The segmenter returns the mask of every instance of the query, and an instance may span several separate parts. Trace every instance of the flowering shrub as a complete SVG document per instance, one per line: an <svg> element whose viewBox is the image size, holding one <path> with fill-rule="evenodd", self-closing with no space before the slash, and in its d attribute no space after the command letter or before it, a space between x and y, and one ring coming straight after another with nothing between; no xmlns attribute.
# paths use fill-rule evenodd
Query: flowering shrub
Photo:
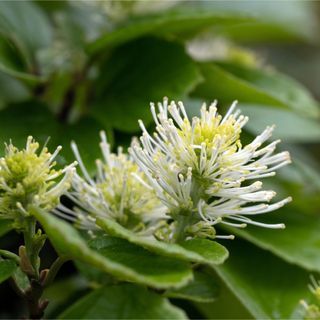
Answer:
<svg viewBox="0 0 320 320"><path fill-rule="evenodd" d="M0 7L0 143L4 144L0 159L0 318L119 319L247 319L319 319L319 283L315 280L320 269L320 243L318 146L320 141L319 104L315 99L320 93L314 83L318 83L317 2L264 2L228 1L94 1L1 1ZM311 88L312 94L301 84L276 69L292 75Z"/></svg>

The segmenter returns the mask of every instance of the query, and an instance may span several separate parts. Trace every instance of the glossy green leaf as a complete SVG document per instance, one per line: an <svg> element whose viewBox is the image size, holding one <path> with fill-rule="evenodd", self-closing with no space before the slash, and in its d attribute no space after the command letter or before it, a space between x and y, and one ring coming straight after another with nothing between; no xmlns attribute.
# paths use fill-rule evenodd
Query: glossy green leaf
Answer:
<svg viewBox="0 0 320 320"><path fill-rule="evenodd" d="M171 298L185 299L191 301L207 303L211 302L215 300L219 294L220 290L216 280L209 274L205 272L201 271L194 271L194 279L190 283L183 287L179 289L175 289L169 290L165 292L165 296Z"/></svg>
<svg viewBox="0 0 320 320"><path fill-rule="evenodd" d="M244 115L249 116L249 120L245 127L247 130L256 135L260 134L268 125L276 125L273 135L273 139L281 138L286 142L293 142L297 143L306 142L320 142L320 125L319 121L305 117L289 110L275 109L273 107L260 105L248 105L239 104L239 107Z"/></svg>
<svg viewBox="0 0 320 320"><path fill-rule="evenodd" d="M141 287L130 284L121 284L116 286L104 287L93 291L78 301L58 317L60 319L141 319L187 319L187 318L184 312L178 308L170 304L169 301L153 292Z"/></svg>
<svg viewBox="0 0 320 320"><path fill-rule="evenodd" d="M123 280L129 280L158 288L178 287L182 286L192 279L192 272L188 264L172 259L161 257L154 254L150 253L142 248L132 245L125 240L117 239L97 239L96 250L89 248L85 241L71 225L49 213L36 208L30 208L30 211L36 218L40 222L52 244L59 254L87 263L99 269ZM153 261L158 261L160 268L155 269Z"/></svg>
<svg viewBox="0 0 320 320"><path fill-rule="evenodd" d="M291 79L273 71L260 70L237 66L229 64L217 64L207 63L201 65L201 69L206 81L200 84L196 89L194 93L195 96L212 100L216 99L223 103L230 103L236 99L241 103L245 103L267 105L284 109L290 109L296 111L305 116L319 116L319 109L318 105L306 90L296 82Z"/></svg>
<svg viewBox="0 0 320 320"><path fill-rule="evenodd" d="M201 77L195 64L185 52L183 47L175 43L165 41L156 39L149 38L139 40L125 45L114 51L110 59L103 64L100 69L100 76L97 81L96 88L96 99L93 112L96 118L107 126L111 125L115 128L127 132L134 132L139 130L137 119L142 118L148 126L152 118L149 105L150 101L158 102L162 100L165 95L171 98L179 98L190 92L201 79Z"/></svg>
<svg viewBox="0 0 320 320"><path fill-rule="evenodd" d="M197 239L189 240L179 244L171 244L144 237L138 236L132 232L131 232L112 220L98 218L97 223L107 234L125 239L134 244L144 247L150 251L183 260L214 265L223 263L228 256L228 251L223 246L216 242L203 239Z"/></svg>
<svg viewBox="0 0 320 320"><path fill-rule="evenodd" d="M0 237L4 235L11 230L12 230L13 226L12 225L13 221L11 220L4 219L0 219Z"/></svg>
<svg viewBox="0 0 320 320"><path fill-rule="evenodd" d="M147 17L134 19L125 25L120 27L109 33L103 35L88 46L88 50L90 53L94 53L103 49L122 44L126 42L143 36L155 34L156 35L178 35L182 33L194 33L199 32L208 27L213 26L230 25L253 20L247 16L243 15L237 15L217 13L212 11L210 12L203 10L177 9L164 13Z"/></svg>
<svg viewBox="0 0 320 320"><path fill-rule="evenodd" d="M1 283L7 279L13 274L17 267L16 263L14 261L10 260L0 260L0 283Z"/></svg>
<svg viewBox="0 0 320 320"><path fill-rule="evenodd" d="M230 254L230 259L222 266L215 268L218 274L231 290L254 316L256 319L294 319L301 318L299 301L310 297L311 293L308 288L309 278L309 274L296 266L290 265L269 253L240 240L236 240L229 244Z"/></svg>
<svg viewBox="0 0 320 320"><path fill-rule="evenodd" d="M159 288L172 287L180 287L184 284L188 283L193 277L189 264L176 259L155 254L141 247L131 243L123 239L106 236L98 237L89 242L90 247L103 256L132 270L145 279L145 283Z"/></svg>
<svg viewBox="0 0 320 320"><path fill-rule="evenodd" d="M320 217L316 215L303 213L292 205L287 208L283 208L273 213L269 213L263 217L261 215L260 221L267 223L285 223L287 229L281 230L273 230L251 226L244 229L226 228L231 232L249 241L262 248L272 252L281 258L289 262L300 266L308 270L320 272L320 240L319 236L320 224Z"/></svg>

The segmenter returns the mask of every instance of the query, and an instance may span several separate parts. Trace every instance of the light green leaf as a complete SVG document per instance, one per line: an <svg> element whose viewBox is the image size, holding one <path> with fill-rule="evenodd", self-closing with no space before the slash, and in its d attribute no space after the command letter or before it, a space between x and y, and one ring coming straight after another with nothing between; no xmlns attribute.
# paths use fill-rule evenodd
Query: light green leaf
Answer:
<svg viewBox="0 0 320 320"><path fill-rule="evenodd" d="M129 280L158 288L180 287L187 283L192 279L192 272L188 264L172 259L157 256L139 247L132 245L124 240L118 239L102 239L98 240L96 248L101 254L87 246L86 242L72 226L66 222L57 218L51 214L35 207L30 209L31 214L40 222L52 244L59 254L87 263L99 269L123 280ZM152 261L158 261L160 268L155 269Z"/></svg>
<svg viewBox="0 0 320 320"><path fill-rule="evenodd" d="M58 317L60 319L141 319L187 319L187 318L184 312L178 308L170 304L169 301L153 292L149 291L145 288L130 284L121 284L116 286L104 287L93 291L78 301Z"/></svg>
<svg viewBox="0 0 320 320"><path fill-rule="evenodd" d="M13 274L17 267L16 263L12 260L0 260L0 283L1 283L7 279Z"/></svg>
<svg viewBox="0 0 320 320"><path fill-rule="evenodd" d="M212 100L217 99L222 103L230 103L236 99L241 103L245 103L267 105L284 109L289 109L296 111L305 116L309 116L316 117L320 115L318 105L308 92L300 85L291 79L275 72L276 71L270 71L254 69L223 63L218 64L206 63L201 65L201 69L206 81L202 83L198 86L192 95Z"/></svg>
<svg viewBox="0 0 320 320"><path fill-rule="evenodd" d="M311 271L315 271L320 272L320 239L319 235L320 225L320 220L319 216L300 212L292 205L287 208L283 208L274 213L269 213L258 220L267 223L285 223L287 229L281 230L273 230L250 226L245 229L226 228L231 232L249 241L262 248L272 252L281 258Z"/></svg>
<svg viewBox="0 0 320 320"><path fill-rule="evenodd" d="M215 300L219 294L219 287L216 280L209 274L205 272L201 271L194 271L194 279L190 283L183 287L179 289L175 289L169 290L165 292L165 296L171 298L185 299L191 301L207 303L211 302Z"/></svg>
<svg viewBox="0 0 320 320"><path fill-rule="evenodd" d="M320 125L319 121L305 117L289 110L274 109L273 107L260 105L239 104L239 107L244 115L249 116L249 120L245 127L247 130L256 135L260 134L268 125L276 125L273 135L273 139L280 138L287 142L301 143L302 142L320 142Z"/></svg>
<svg viewBox="0 0 320 320"><path fill-rule="evenodd" d="M13 221L11 220L4 219L0 219L0 237L4 235L11 230L12 230L13 226L12 225Z"/></svg>
<svg viewBox="0 0 320 320"><path fill-rule="evenodd" d="M182 33L194 33L199 32L211 26L231 25L254 20L244 15L237 15L218 13L212 11L183 9L183 8L179 10L175 9L164 14L154 15L148 17L138 18L132 20L124 26L121 26L110 33L106 33L88 46L88 50L90 53L94 53L106 48L119 45L142 36L151 35L160 35L164 36L169 35L175 35L177 36Z"/></svg>
<svg viewBox="0 0 320 320"><path fill-rule="evenodd" d="M158 102L162 100L165 95L170 98L179 98L190 92L201 79L201 77L195 64L185 52L183 47L174 43L150 38L139 40L121 47L114 51L110 59L105 62L100 68L100 76L97 80L96 86L96 101L93 103L95 107L93 112L99 121L103 122L106 126L111 125L115 128L127 132L134 132L139 130L137 119L142 118L148 126L152 118L149 106L150 101Z"/></svg>
<svg viewBox="0 0 320 320"><path fill-rule="evenodd" d="M218 63L218 65L228 72L239 78L248 82L254 86L264 91L278 100L292 109L305 115L316 117L320 115L320 109L318 104L307 90L299 83L293 79L272 69L258 69L226 63Z"/></svg>
<svg viewBox="0 0 320 320"><path fill-rule="evenodd" d="M256 319L294 319L301 318L299 301L310 297L311 293L308 288L309 276L307 272L295 266L288 264L269 253L240 240L234 240L229 246L231 254L229 260L222 266L215 268L218 274L231 290L254 316Z"/></svg>
<svg viewBox="0 0 320 320"><path fill-rule="evenodd" d="M52 35L50 23L47 17L35 4L30 1L22 1L18 2L10 1L2 1L0 4L0 33L8 35L25 54L28 54L30 61L34 58L36 50L50 45Z"/></svg>
<svg viewBox="0 0 320 320"><path fill-rule="evenodd" d="M219 35L229 37L236 41L249 42L265 42L269 43L280 42L291 42L317 40L317 19L314 8L313 3L309 2L295 2L287 1L277 2L276 6L270 5L270 2L266 1L200 1L196 1L196 5L202 6L205 10L220 13L236 15L248 15L257 21L240 24L235 26L230 26L223 27L217 30Z"/></svg>
<svg viewBox="0 0 320 320"><path fill-rule="evenodd" d="M116 222L108 219L97 218L96 222L107 234L127 240L132 243L143 247L153 252L171 257L188 261L209 264L213 265L223 263L228 256L228 251L221 245L214 241L202 239L197 239L189 240L179 244L171 244L144 237L139 236L124 228Z"/></svg>

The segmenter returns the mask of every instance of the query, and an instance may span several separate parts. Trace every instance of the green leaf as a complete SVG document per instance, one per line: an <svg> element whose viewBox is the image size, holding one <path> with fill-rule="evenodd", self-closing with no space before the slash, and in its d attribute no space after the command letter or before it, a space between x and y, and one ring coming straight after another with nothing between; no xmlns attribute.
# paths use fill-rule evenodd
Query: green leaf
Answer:
<svg viewBox="0 0 320 320"><path fill-rule="evenodd" d="M216 280L208 273L199 271L194 271L194 279L190 283L183 287L179 289L175 289L169 290L165 292L165 296L171 298L185 299L191 301L207 303L214 301L217 297L219 293L219 287Z"/></svg>
<svg viewBox="0 0 320 320"><path fill-rule="evenodd" d="M245 229L226 228L231 232L249 241L262 248L272 252L281 258L311 271L316 271L320 272L320 240L319 236L320 224L320 220L319 216L300 212L291 205L291 207L281 209L274 213L268 213L265 217L261 217L260 221L267 223L285 223L287 229L281 230L273 230L250 226Z"/></svg>
<svg viewBox="0 0 320 320"><path fill-rule="evenodd" d="M221 245L214 241L202 239L197 239L189 240L179 244L171 244L154 240L149 237L141 237L126 229L116 222L108 219L97 218L96 222L107 234L127 240L132 243L140 246L156 253L188 261L209 264L214 265L223 263L228 256L228 251Z"/></svg>
<svg viewBox="0 0 320 320"><path fill-rule="evenodd" d="M37 50L50 45L52 37L50 22L47 17L35 4L30 1L15 2L13 1L2 1L0 4L0 33L10 36L20 50L25 53L30 61L30 63L35 56L36 49Z"/></svg>
<svg viewBox="0 0 320 320"><path fill-rule="evenodd" d="M105 48L116 46L137 38L148 35L177 36L183 33L194 33L199 32L211 26L231 25L254 20L244 15L237 15L218 13L211 11L183 9L177 10L177 9L157 15L152 15L148 17L138 18L134 19L125 25L118 28L112 32L103 34L100 38L89 44L88 49L89 53L95 53Z"/></svg>
<svg viewBox="0 0 320 320"><path fill-rule="evenodd" d="M217 30L219 36L225 36L235 41L248 42L265 42L270 43L279 42L287 42L308 41L312 40L316 41L317 37L316 29L317 31L317 18L312 3L304 2L292 2L288 1L278 2L276 6L270 5L270 2L266 1L197 1L196 3L203 7L207 11L212 11L219 13L237 15L248 15L256 20L256 21L241 24L233 26L229 26L223 27Z"/></svg>
<svg viewBox="0 0 320 320"><path fill-rule="evenodd" d="M7 279L13 274L17 267L16 263L14 261L10 260L0 260L0 283L4 282Z"/></svg>
<svg viewBox="0 0 320 320"><path fill-rule="evenodd" d="M12 227L13 222L12 220L2 219L0 219L0 237L4 235L11 230L12 230L13 226Z"/></svg>
<svg viewBox="0 0 320 320"><path fill-rule="evenodd" d="M58 319L144 319L187 319L187 318L184 312L178 308L170 304L169 301L151 291L149 291L145 288L130 284L122 284L120 285L100 288L90 293L81 299L60 315Z"/></svg>
<svg viewBox="0 0 320 320"><path fill-rule="evenodd" d="M150 101L158 102L162 100L165 95L173 99L182 97L192 90L201 79L197 67L186 53L181 45L157 39L148 38L139 40L121 47L114 51L110 59L105 62L100 68L100 76L97 80L96 86L96 99L93 112L96 118L103 122L106 126L111 125L115 128L127 132L134 132L139 130L137 119L142 118L148 126L152 118L149 106Z"/></svg>
<svg viewBox="0 0 320 320"><path fill-rule="evenodd" d="M1 72L0 73L0 109L5 108L6 104L14 102L19 102L29 98L29 93L27 89L25 88L21 82Z"/></svg>
<svg viewBox="0 0 320 320"><path fill-rule="evenodd" d="M307 272L295 266L288 264L269 253L251 245L249 243L236 240L229 244L231 254L229 260L222 266L215 268L218 274L231 290L254 316L256 319L294 319L301 318L299 300L306 299L312 295L308 288L309 276Z"/></svg>
<svg viewBox="0 0 320 320"><path fill-rule="evenodd" d="M96 168L95 160L102 157L101 151L99 146L100 140L99 132L103 129L105 129L108 137L108 141L112 144L113 140L112 131L110 128L105 128L97 121L90 117L86 117L81 119L77 122L71 125L69 124L60 125L60 129L54 139L56 143L63 146L63 150L61 154L64 158L66 163L70 163L75 161L75 157L71 149L70 145L71 141L75 141L79 149L82 159L85 164L88 171L93 173Z"/></svg>
<svg viewBox="0 0 320 320"><path fill-rule="evenodd" d="M49 213L35 207L30 209L31 214L40 222L52 244L59 254L87 263L120 279L133 281L161 289L171 287L180 287L187 283L192 279L192 272L188 264L172 259L157 256L139 247L133 245L121 239L97 239L97 245L101 254L94 250L88 247L85 241L71 225ZM155 269L152 261L159 261L160 268ZM146 263L145 267L142 263Z"/></svg>
<svg viewBox="0 0 320 320"><path fill-rule="evenodd" d="M29 102L18 104L13 104L9 107L0 111L0 140L2 145L0 149L1 156L4 150L3 146L4 146L3 142L8 142L11 138L14 145L20 148L25 146L26 140L28 135L32 135L41 143L45 143L48 137L55 137L58 131L58 126L52 114L47 110L45 105L34 101L27 101ZM53 144L50 143L50 149Z"/></svg>
<svg viewBox="0 0 320 320"><path fill-rule="evenodd" d="M123 239L105 236L98 237L89 242L90 247L96 250L100 254L105 257L128 268L145 279L145 283L159 288L172 287L178 287L189 282L193 278L192 273L188 264L173 258L158 255L147 250L141 247L131 243Z"/></svg>
<svg viewBox="0 0 320 320"><path fill-rule="evenodd" d="M284 104L290 107L290 109L294 110L308 116L316 117L320 115L320 111L318 103L313 98L309 92L299 83L293 79L272 69L258 69L227 63L218 63L218 65L228 72L239 78L248 82L254 86L264 91L268 94L274 97Z"/></svg>
<svg viewBox="0 0 320 320"><path fill-rule="evenodd" d="M259 70L246 67L222 63L218 64L206 63L200 65L204 77L206 81L202 83L198 86L192 95L212 100L216 99L220 102L225 103L230 103L235 100L245 103L267 105L284 109L289 109L296 111L305 116L316 117L320 115L318 105L308 92L299 84L293 80L274 71Z"/></svg>
<svg viewBox="0 0 320 320"><path fill-rule="evenodd" d="M320 123L316 120L304 117L294 112L287 110L274 109L273 107L260 105L239 104L239 107L244 115L249 116L249 120L245 127L247 130L256 135L260 134L268 125L276 125L273 135L273 139L280 138L287 142L301 143L302 142L320 142Z"/></svg>

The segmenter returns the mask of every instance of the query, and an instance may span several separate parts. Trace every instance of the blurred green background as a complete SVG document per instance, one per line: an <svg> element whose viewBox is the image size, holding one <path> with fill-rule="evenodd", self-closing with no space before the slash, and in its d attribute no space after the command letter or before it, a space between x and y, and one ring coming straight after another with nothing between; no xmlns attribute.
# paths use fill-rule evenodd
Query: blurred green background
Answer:
<svg viewBox="0 0 320 320"><path fill-rule="evenodd" d="M280 198L291 194L294 199L293 204L261 219L267 222L284 222L288 227L283 231L263 230L253 227L242 230L230 230L238 236L234 242L222 242L230 251L230 258L226 265L216 270L222 283L222 297L213 304L195 304L173 301L187 310L190 317L227 318L302 318L299 300L310 296L307 286L310 274L320 273L320 174L319 170L320 114L320 40L319 35L320 3L315 1L89 1L0 1L0 144L10 140L18 146L22 146L29 134L43 143L50 137L49 148L64 146L58 161L62 165L74 160L69 144L72 139L77 142L87 165L94 172L94 160L99 156L98 133L103 128L115 149L119 145L128 146L132 136L139 135L138 118L151 125L149 102L161 101L164 96L184 101L190 115L196 115L202 103L217 99L222 114L233 100L238 100L240 109L251 118L243 135L243 141L249 141L268 125L276 124L274 139L280 138L282 143L280 148L291 152L294 164L281 170L276 178L265 181L266 186L277 190ZM52 299L47 316L54 316L62 305L72 301L86 290L83 280L72 264L65 266L61 277L67 280L62 299L58 284L47 293ZM19 304L9 286L3 283L0 288L1 301L0 318L20 316ZM9 232L0 241L1 247L15 248L20 238ZM43 257L43 265L52 259L49 248L48 255Z"/></svg>

